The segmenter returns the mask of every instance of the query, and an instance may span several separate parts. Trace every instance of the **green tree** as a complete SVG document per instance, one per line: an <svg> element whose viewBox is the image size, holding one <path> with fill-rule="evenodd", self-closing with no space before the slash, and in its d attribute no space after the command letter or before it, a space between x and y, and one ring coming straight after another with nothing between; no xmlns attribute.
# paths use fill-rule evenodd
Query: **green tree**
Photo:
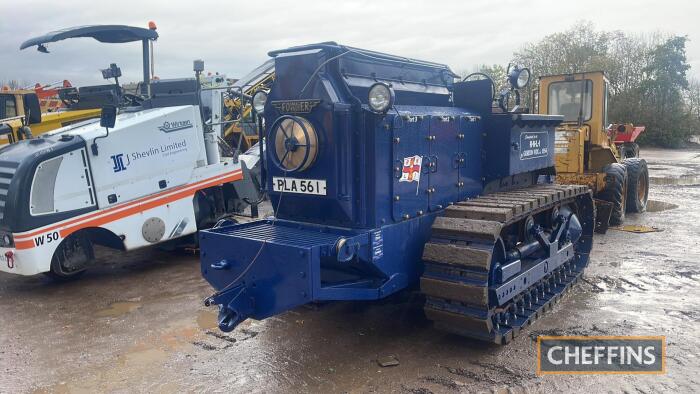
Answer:
<svg viewBox="0 0 700 394"><path fill-rule="evenodd" d="M659 33L647 35L630 35L620 31L597 31L592 23L583 21L577 23L568 30L548 35L538 42L528 44L513 54L513 63L529 67L533 75L532 89L538 88L538 76L604 70L610 82L609 93L608 120L615 123L632 123L647 126L647 131L640 137L640 142L671 146L680 146L694 134L700 134L700 87L689 84L686 73L690 68L686 60L685 47L687 36L670 36Z"/></svg>
<svg viewBox="0 0 700 394"><path fill-rule="evenodd" d="M465 71L460 73L463 79L470 75L474 73L482 73L487 75L494 81L496 93L497 94L508 86L507 79L506 69L504 66L497 64L489 65L484 64L475 66L471 72L467 72ZM475 79L480 79L480 76L474 76Z"/></svg>
<svg viewBox="0 0 700 394"><path fill-rule="evenodd" d="M608 53L612 33L602 32L597 32L592 23L583 21L577 23L570 29L564 32L555 33L547 36L539 42L525 45L522 49L514 53L513 59L515 63L528 66L537 75L545 75L569 73L606 69L610 60Z"/></svg>
<svg viewBox="0 0 700 394"><path fill-rule="evenodd" d="M651 53L650 62L643 71L645 77L639 87L642 94L642 105L653 117L646 119L648 132L643 135L641 141L654 143L667 146L678 146L689 138L693 133L693 127L687 104L684 100L684 93L690 88L686 73L691 68L687 63L685 48L687 37L683 36L673 36L661 44L656 46Z"/></svg>

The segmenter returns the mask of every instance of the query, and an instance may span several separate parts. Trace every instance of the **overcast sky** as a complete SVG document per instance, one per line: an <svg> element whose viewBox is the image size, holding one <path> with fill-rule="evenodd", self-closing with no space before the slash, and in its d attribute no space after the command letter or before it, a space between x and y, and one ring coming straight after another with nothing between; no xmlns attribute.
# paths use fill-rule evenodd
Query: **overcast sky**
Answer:
<svg viewBox="0 0 700 394"><path fill-rule="evenodd" d="M207 71L217 71L237 78L267 59L267 51L294 45L333 40L343 44L448 64L455 71L472 70L476 64L507 64L513 51L548 34L568 29L578 20L590 20L600 29L614 29L643 34L657 31L688 36L687 57L692 66L690 75L700 79L700 2L693 0L615 0L545 1L541 0L387 1L319 1L307 0L285 1L223 1L205 0L191 1L119 0L115 1L81 0L1 0L0 7L0 80L16 79L21 81L46 83L68 79L75 85L101 83L100 70L115 61L122 68L124 82L140 80L141 70L140 43L118 44L102 44L90 39L73 39L49 45L50 54L41 54L34 49L18 50L20 44L27 39L61 28L91 24L124 24L146 27L148 20L156 21L160 37L155 46L155 72L161 79L192 76L192 59L204 59Z"/></svg>

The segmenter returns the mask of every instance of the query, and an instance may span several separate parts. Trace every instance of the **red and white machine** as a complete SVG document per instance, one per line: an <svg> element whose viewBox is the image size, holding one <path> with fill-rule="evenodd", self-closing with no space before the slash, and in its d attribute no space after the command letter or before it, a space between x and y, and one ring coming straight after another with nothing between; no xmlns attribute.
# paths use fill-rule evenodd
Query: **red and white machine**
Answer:
<svg viewBox="0 0 700 394"><path fill-rule="evenodd" d="M119 113L112 129L101 127L99 119L63 128L33 140L22 141L0 149L0 271L26 275L49 272L52 277L66 278L81 274L94 258L93 243L120 249L129 250L170 241L195 233L198 229L211 227L222 217L241 212L247 204L243 201L257 200L258 187L249 170L257 165L258 156L244 154L237 158L221 156L215 133L205 131L198 105L178 106L135 110Z"/></svg>

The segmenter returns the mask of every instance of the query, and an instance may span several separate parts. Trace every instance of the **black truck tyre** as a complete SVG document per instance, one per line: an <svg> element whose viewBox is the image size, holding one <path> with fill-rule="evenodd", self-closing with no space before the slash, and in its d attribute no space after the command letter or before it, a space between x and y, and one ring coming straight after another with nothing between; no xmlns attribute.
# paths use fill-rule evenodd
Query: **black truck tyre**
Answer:
<svg viewBox="0 0 700 394"><path fill-rule="evenodd" d="M647 204L649 191L649 175L647 163L644 159L636 158L628 158L623 161L623 165L626 167L628 180L626 202L626 212L635 213L645 212Z"/></svg>
<svg viewBox="0 0 700 394"><path fill-rule="evenodd" d="M51 271L44 273L54 281L63 282L77 279L83 275L88 265L94 261L94 252L91 240L85 233L78 232L70 235L64 239L54 253L51 263L50 270Z"/></svg>
<svg viewBox="0 0 700 394"><path fill-rule="evenodd" d="M625 202L626 197L624 194L627 172L626 168L623 164L617 163L612 163L605 166L603 169L606 185L603 191L599 194L598 198L612 203L612 209L609 224L615 226L620 225L624 222L625 212Z"/></svg>

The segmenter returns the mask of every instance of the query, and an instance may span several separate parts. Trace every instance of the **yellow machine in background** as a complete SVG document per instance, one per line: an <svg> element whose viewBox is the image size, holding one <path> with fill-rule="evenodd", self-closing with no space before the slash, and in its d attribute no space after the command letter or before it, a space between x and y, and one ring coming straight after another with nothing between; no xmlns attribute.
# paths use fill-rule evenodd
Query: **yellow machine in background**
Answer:
<svg viewBox="0 0 700 394"><path fill-rule="evenodd" d="M34 91L26 90L0 91L0 145L4 145L33 137L84 120L100 116L100 109L71 110L52 112L42 114L39 99Z"/></svg>
<svg viewBox="0 0 700 394"><path fill-rule="evenodd" d="M628 127L624 125L607 127L608 86L609 82L602 71L559 75L541 76L539 81L538 106L540 114L564 115L564 122L557 128L555 145L557 180L562 183L588 185L593 191L598 204L598 228L604 232L608 225L620 225L624 220L625 212L643 212L646 208L649 184L647 163L644 159L621 154L616 144L617 133L625 131Z"/></svg>
<svg viewBox="0 0 700 394"><path fill-rule="evenodd" d="M78 122L92 118L100 117L101 108L88 108L78 105L81 96L77 88L62 89L62 97L68 108L54 112L46 112L41 114L40 103L34 91L10 91L0 92L0 145L4 145L33 137ZM274 63L268 61L245 76L226 89L221 102L223 106L223 135L226 142L232 147L244 152L258 142L257 126L254 120L252 106L252 96L260 90L268 92L274 80ZM26 115L30 112L41 115L30 123ZM30 111L27 106L36 105L36 109ZM101 94L97 92L92 94Z"/></svg>
<svg viewBox="0 0 700 394"><path fill-rule="evenodd" d="M267 61L242 78L236 81L224 98L223 102L224 110L223 120L226 124L223 133L224 138L227 143L240 151L244 152L251 148L259 139L257 132L257 126L254 121L252 110L252 97L256 92L262 91L268 92L275 78L274 67L274 61Z"/></svg>

